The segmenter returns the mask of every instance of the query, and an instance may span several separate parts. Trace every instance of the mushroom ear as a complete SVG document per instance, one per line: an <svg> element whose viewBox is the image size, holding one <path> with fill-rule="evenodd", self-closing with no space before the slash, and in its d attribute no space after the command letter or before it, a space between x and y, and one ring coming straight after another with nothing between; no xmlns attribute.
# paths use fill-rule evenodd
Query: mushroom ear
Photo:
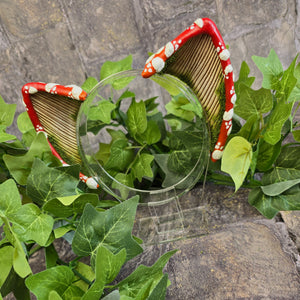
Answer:
<svg viewBox="0 0 300 300"><path fill-rule="evenodd" d="M229 58L230 54L215 24L210 19L205 18L198 19L182 33L155 54L147 61L142 76L149 77L158 72L167 73L176 76L190 86L197 96L205 112L206 119L210 128L212 145L211 149L212 153L211 159L215 161L221 158L227 137L230 133L232 126L233 106L236 99L233 80L233 70Z"/></svg>
<svg viewBox="0 0 300 300"><path fill-rule="evenodd" d="M74 86L65 86L49 83L49 84L33 82L23 86L22 92L24 102L30 118L37 132L45 132L47 136L50 146L54 155L60 159L65 164L81 163L77 145L76 124L76 119L80 106L87 95L80 87Z"/></svg>

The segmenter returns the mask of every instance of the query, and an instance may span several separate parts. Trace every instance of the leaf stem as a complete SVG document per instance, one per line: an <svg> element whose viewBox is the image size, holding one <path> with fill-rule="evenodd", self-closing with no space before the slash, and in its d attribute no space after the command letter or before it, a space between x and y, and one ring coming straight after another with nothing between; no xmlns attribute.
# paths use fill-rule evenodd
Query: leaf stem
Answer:
<svg viewBox="0 0 300 300"><path fill-rule="evenodd" d="M42 246L38 245L36 247L32 249L28 252L28 256L31 257L34 253L38 251L42 248L44 248Z"/></svg>

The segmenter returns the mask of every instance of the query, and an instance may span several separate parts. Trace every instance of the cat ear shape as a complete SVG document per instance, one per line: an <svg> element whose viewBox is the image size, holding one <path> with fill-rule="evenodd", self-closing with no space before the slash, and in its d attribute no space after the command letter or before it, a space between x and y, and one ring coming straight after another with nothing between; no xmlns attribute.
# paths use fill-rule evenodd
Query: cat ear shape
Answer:
<svg viewBox="0 0 300 300"><path fill-rule="evenodd" d="M81 163L80 157L77 144L76 123L77 114L82 103L87 97L86 92L76 85L65 86L53 83L48 83L32 82L24 85L22 89L23 100L29 116L34 127L37 132L44 132L47 137L52 153L65 165ZM86 183L89 188L97 188L98 186L95 180L80 173L80 179Z"/></svg>
<svg viewBox="0 0 300 300"><path fill-rule="evenodd" d="M207 18L198 19L188 28L173 40L169 42L156 53L151 56L146 62L142 75L143 77L147 78L157 73L167 73L176 76L190 86L197 96L205 112L206 119L211 131L212 150L211 157L212 161L219 160L222 156L227 137L231 133L232 125L233 109L236 99L233 78L233 69L230 60L230 54L214 22Z"/></svg>

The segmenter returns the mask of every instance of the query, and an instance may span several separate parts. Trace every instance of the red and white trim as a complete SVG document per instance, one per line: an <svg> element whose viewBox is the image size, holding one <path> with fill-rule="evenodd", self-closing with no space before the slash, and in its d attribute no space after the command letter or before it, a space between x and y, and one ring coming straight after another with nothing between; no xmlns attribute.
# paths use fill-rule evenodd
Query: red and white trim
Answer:
<svg viewBox="0 0 300 300"><path fill-rule="evenodd" d="M32 82L24 85L22 89L23 100L24 104L32 123L34 127L37 132L43 132L47 136L47 134L42 125L35 111L31 101L30 96L38 92L46 92L55 95L59 95L68 97L68 98L80 101L84 101L87 97L87 93L78 86L74 85L63 86L55 83L50 83ZM89 188L93 189L97 189L99 186L95 180L91 177L88 177L81 173L80 172L79 176L82 181L86 183ZM55 156L59 159L64 166L69 166L69 164L64 161L56 150L47 138L50 147L53 154Z"/></svg>
<svg viewBox="0 0 300 300"><path fill-rule="evenodd" d="M222 156L227 138L232 129L233 108L236 100L236 96L234 88L233 75L233 69L230 60L230 53L226 46L218 29L213 21L207 18L199 18L189 27L172 41L168 43L157 52L150 57L146 62L144 70L142 73L143 77L147 78L162 70L164 67L167 60L190 39L195 36L202 34L209 34L216 49L222 66L225 85L225 94L226 100L225 105L225 109L219 135L213 151L211 154L212 161L218 161Z"/></svg>

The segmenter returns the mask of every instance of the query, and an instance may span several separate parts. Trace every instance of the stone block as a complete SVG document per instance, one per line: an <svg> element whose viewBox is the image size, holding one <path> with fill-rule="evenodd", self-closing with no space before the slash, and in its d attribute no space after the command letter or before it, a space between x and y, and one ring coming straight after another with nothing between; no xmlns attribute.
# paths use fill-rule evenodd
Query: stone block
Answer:
<svg viewBox="0 0 300 300"><path fill-rule="evenodd" d="M276 19L283 18L287 11L288 7L288 0L273 0L267 1L261 0L249 1L245 0L239 1L228 1L216 0L217 4L220 23L221 29L227 32L235 31L240 30L246 26L248 27L253 25L264 24L271 22Z"/></svg>
<svg viewBox="0 0 300 300"><path fill-rule="evenodd" d="M40 33L47 29L52 28L56 24L62 22L64 18L62 10L58 0L41 1L37 0L2 0L0 3L0 17L2 24L5 28L11 40L20 40L32 35Z"/></svg>
<svg viewBox="0 0 300 300"><path fill-rule="evenodd" d="M71 25L73 38L76 43L76 47L78 47L84 60L88 64L98 59L102 61L117 56L121 53L129 53L137 50L142 44L142 40L139 35L139 31L135 19L132 2L128 0L113 0L108 2L96 1L89 0L85 1L76 2L76 6L72 5L72 1L64 1L66 11Z"/></svg>

